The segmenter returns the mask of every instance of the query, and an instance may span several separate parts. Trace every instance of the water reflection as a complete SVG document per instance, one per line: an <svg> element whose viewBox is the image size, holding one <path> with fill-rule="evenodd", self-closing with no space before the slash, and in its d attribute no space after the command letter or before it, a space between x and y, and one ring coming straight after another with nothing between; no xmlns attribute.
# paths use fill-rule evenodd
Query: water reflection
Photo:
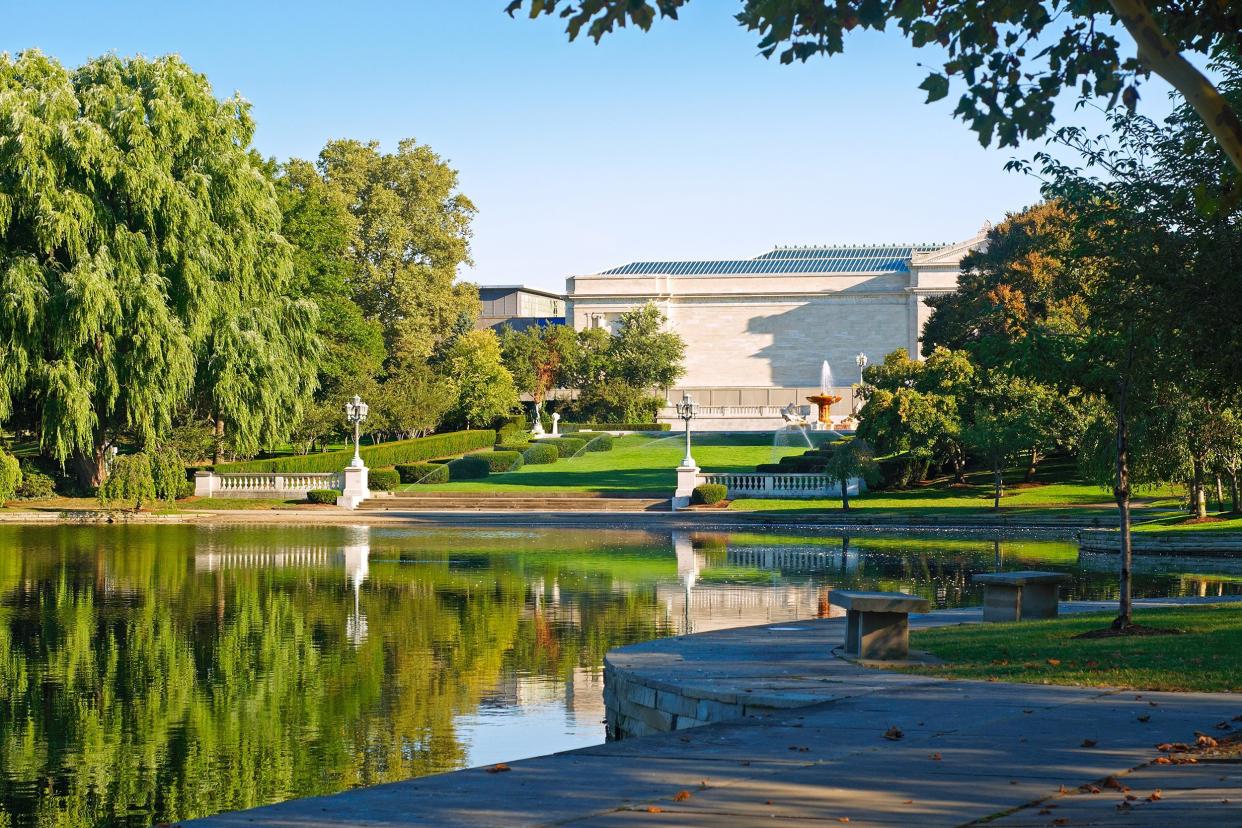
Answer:
<svg viewBox="0 0 1242 828"><path fill-rule="evenodd" d="M1053 541L753 534L543 530L460 531L382 527L4 526L0 536L0 824L145 825L603 741L600 669L610 647L658 636L826 615L831 588L899 589L925 595L939 607L978 603L970 574L1002 567L1056 569L1071 573L1073 597L1115 598L1114 562L1107 556L1079 557L1073 544ZM1230 594L1240 591L1238 564L1207 560L1138 560L1136 595Z"/></svg>

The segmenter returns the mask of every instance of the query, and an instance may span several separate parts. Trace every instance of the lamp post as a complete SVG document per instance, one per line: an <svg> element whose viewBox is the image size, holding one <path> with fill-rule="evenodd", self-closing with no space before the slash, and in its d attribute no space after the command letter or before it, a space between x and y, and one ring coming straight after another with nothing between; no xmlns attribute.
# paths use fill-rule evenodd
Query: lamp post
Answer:
<svg viewBox="0 0 1242 828"><path fill-rule="evenodd" d="M857 416L859 410L858 399L858 389L862 387L864 382L863 377L863 373L868 363L868 358L865 353L861 352L856 355L855 362L858 367L860 376L859 383L853 397L853 416Z"/></svg>
<svg viewBox="0 0 1242 828"><path fill-rule="evenodd" d="M369 407L358 395L354 395L352 400L345 402L346 420L354 426L354 441L355 453L350 465L356 468L363 468L364 464L360 454L360 426L367 416Z"/></svg>
<svg viewBox="0 0 1242 828"><path fill-rule="evenodd" d="M697 414L698 405L688 392L684 392L681 401L675 405L678 416L685 422L685 431L686 453L680 465L684 468L698 468L691 454L691 437L690 422Z"/></svg>

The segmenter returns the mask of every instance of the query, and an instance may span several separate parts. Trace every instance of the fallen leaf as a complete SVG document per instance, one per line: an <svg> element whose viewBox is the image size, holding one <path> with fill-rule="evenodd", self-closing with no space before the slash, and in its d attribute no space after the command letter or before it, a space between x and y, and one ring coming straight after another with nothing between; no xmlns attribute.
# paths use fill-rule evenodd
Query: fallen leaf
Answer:
<svg viewBox="0 0 1242 828"><path fill-rule="evenodd" d="M1037 812L1040 815L1049 815L1053 812L1050 809L1045 807Z"/></svg>
<svg viewBox="0 0 1242 828"><path fill-rule="evenodd" d="M837 817L837 822L842 823L849 823L851 818L847 817L839 817L838 819Z"/></svg>
<svg viewBox="0 0 1242 828"><path fill-rule="evenodd" d="M681 790L676 793L673 797L673 801L685 801L691 798L691 793L687 790Z"/></svg>
<svg viewBox="0 0 1242 828"><path fill-rule="evenodd" d="M1159 801L1162 797L1162 791L1156 788L1148 798L1148 801Z"/></svg>
<svg viewBox="0 0 1242 828"><path fill-rule="evenodd" d="M487 768L487 773L501 773L510 771L511 769L506 763L499 763Z"/></svg>
<svg viewBox="0 0 1242 828"><path fill-rule="evenodd" d="M904 735L903 731L898 727L894 725L889 728L884 734L885 739L896 741L902 739Z"/></svg>
<svg viewBox="0 0 1242 828"><path fill-rule="evenodd" d="M1094 795L1101 793L1101 789L1093 785L1085 785L1086 792Z"/></svg>
<svg viewBox="0 0 1242 828"><path fill-rule="evenodd" d="M1103 787L1119 790L1121 790L1123 786L1113 776L1109 776L1102 782Z"/></svg>
<svg viewBox="0 0 1242 828"><path fill-rule="evenodd" d="M1137 717L1137 721L1144 723L1148 722L1151 718L1150 714L1145 714Z"/></svg>
<svg viewBox="0 0 1242 828"><path fill-rule="evenodd" d="M1126 794L1125 799L1128 801L1134 801L1138 799L1139 798L1135 795L1131 794Z"/></svg>
<svg viewBox="0 0 1242 828"><path fill-rule="evenodd" d="M1212 737L1205 735L1200 735L1196 740L1196 746L1203 748L1214 748L1218 746L1217 741Z"/></svg>
<svg viewBox="0 0 1242 828"><path fill-rule="evenodd" d="M1082 747L1087 748L1091 748L1097 746L1097 740L1091 739L1084 739L1081 744Z"/></svg>
<svg viewBox="0 0 1242 828"><path fill-rule="evenodd" d="M934 753L930 754L928 758L934 761L941 761L942 757L938 751Z"/></svg>
<svg viewBox="0 0 1242 828"><path fill-rule="evenodd" d="M1069 793L1065 785L1061 784L1059 787L1058 793L1063 795Z"/></svg>
<svg viewBox="0 0 1242 828"><path fill-rule="evenodd" d="M1047 663L1051 666L1055 667L1061 665L1061 660L1054 658L1047 659Z"/></svg>
<svg viewBox="0 0 1242 828"><path fill-rule="evenodd" d="M654 814L663 813L663 809L659 806L651 805L646 808L646 812Z"/></svg>
<svg viewBox="0 0 1242 828"><path fill-rule="evenodd" d="M1063 825L1067 825L1069 821L1068 818L1058 817L1052 821L1052 825L1056 825L1058 826Z"/></svg>
<svg viewBox="0 0 1242 828"><path fill-rule="evenodd" d="M1167 757L1163 756L1158 758L1153 762L1156 764L1165 765L1172 764L1172 760Z"/></svg>

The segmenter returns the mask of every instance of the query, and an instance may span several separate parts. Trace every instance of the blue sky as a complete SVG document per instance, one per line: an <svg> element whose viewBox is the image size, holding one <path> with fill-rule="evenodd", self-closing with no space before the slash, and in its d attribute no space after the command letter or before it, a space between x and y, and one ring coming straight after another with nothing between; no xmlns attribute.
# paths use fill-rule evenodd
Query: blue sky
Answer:
<svg viewBox="0 0 1242 828"><path fill-rule="evenodd" d="M472 246L475 265L462 275L483 283L521 283L561 290L566 277L640 259L749 257L778 244L955 241L1039 198L1036 181L1001 169L1015 150L981 149L973 133L949 116L954 98L924 106L919 61L935 59L909 47L898 34L863 33L849 39L844 54L793 67L759 57L753 36L732 21L733 0L696 0L676 23L663 22L647 34L624 31L596 46L589 41L567 43L560 20L509 19L502 0L408 0L404 2L120 2L0 1L4 22L0 48L11 53L35 46L72 66L102 53L156 55L174 51L208 76L219 96L238 91L253 104L257 146L265 155L313 157L330 138L376 139L391 149L402 136L428 143L459 171L462 189L478 206ZM1144 89L1145 100L1164 104L1153 83Z"/></svg>

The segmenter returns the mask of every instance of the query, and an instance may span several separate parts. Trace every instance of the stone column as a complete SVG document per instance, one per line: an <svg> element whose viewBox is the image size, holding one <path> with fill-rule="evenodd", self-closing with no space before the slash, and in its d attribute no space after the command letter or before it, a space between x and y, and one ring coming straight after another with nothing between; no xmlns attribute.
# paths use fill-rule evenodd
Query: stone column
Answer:
<svg viewBox="0 0 1242 828"><path fill-rule="evenodd" d="M695 465L681 465L676 468L677 476L676 488L672 502L672 508L676 510L685 508L689 505L694 488L698 485L699 467Z"/></svg>
<svg viewBox="0 0 1242 828"><path fill-rule="evenodd" d="M364 466L351 466L343 471L343 490L337 501L337 505L349 509L356 509L359 503L371 496L368 489L368 469Z"/></svg>
<svg viewBox="0 0 1242 828"><path fill-rule="evenodd" d="M552 431L551 433L553 437L559 437L559 426L560 414L555 412L551 415L552 427Z"/></svg>
<svg viewBox="0 0 1242 828"><path fill-rule="evenodd" d="M209 471L196 471L194 477L195 489L194 493L196 497L212 497L217 487L218 480L213 472Z"/></svg>

